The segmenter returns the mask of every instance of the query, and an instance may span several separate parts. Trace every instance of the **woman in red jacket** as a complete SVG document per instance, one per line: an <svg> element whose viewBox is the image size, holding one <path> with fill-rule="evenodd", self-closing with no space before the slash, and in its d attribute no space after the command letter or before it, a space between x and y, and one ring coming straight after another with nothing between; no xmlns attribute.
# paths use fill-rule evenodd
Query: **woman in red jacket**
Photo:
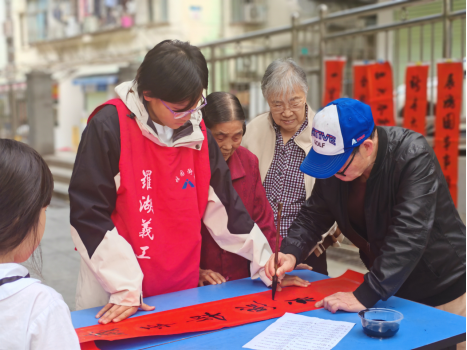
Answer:
<svg viewBox="0 0 467 350"><path fill-rule="evenodd" d="M203 111L203 118L206 126L211 132L218 144L222 154L230 170L233 186L241 199L246 209L253 220L259 227L265 236L273 251L275 251L276 231L273 212L267 199L264 187L261 182L257 157L248 150L240 145L243 136L246 130L245 117L240 101L234 95L224 92L213 92L206 98L207 104ZM204 225L202 225L202 238L199 285L223 283L227 281L250 277L249 261L241 256L230 253L220 248ZM282 286L291 285L307 286L309 282L303 280L295 276L291 276L281 282Z"/></svg>

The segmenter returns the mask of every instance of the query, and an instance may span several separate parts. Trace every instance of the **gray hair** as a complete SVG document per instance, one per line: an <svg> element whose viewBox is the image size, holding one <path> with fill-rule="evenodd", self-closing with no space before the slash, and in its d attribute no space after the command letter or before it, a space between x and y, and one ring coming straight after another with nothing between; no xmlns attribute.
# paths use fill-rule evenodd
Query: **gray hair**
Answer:
<svg viewBox="0 0 467 350"><path fill-rule="evenodd" d="M263 95L266 99L273 96L287 96L295 92L295 89L298 85L305 94L308 92L308 85L305 71L291 58L275 59L267 68L261 82L261 87Z"/></svg>

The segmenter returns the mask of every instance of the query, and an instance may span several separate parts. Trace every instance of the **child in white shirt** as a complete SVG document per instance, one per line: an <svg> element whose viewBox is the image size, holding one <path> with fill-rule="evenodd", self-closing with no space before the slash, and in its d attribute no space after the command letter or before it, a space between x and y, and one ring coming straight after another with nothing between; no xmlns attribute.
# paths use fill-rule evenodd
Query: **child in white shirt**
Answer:
<svg viewBox="0 0 467 350"><path fill-rule="evenodd" d="M27 269L19 264L25 261L31 256L43 237L46 218L45 211L50 202L53 188L53 178L47 165L37 152L25 144L12 140L0 139L0 349L12 350L35 349L47 350L66 349L80 349L78 338L71 321L70 312L61 295L51 288L42 284L39 280L30 278Z"/></svg>

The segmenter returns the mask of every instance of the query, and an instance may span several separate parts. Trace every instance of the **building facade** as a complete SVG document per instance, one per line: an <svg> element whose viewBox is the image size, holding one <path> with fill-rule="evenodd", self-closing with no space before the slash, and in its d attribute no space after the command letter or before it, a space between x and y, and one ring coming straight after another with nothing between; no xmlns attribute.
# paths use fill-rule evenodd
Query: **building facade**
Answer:
<svg viewBox="0 0 467 350"><path fill-rule="evenodd" d="M297 11L302 19L316 16L319 2L303 0L16 0L4 0L10 3L12 48L14 52L14 62L9 64L8 79L4 73L0 78L0 119L0 129L8 129L9 134L27 141L29 125L25 97L27 74L33 71L48 72L53 80L51 94L54 117L54 147L58 150L76 150L88 116L96 106L114 96L114 87L121 80L131 79L147 51L164 39L177 39L190 42L196 45L257 30L290 24L292 14ZM375 1L328 1L331 11L368 4ZM8 91L12 85L15 89L16 108L12 111L8 103L10 95ZM5 36L0 44L7 50ZM238 91L240 99L249 98ZM4 11L0 5L0 19Z"/></svg>

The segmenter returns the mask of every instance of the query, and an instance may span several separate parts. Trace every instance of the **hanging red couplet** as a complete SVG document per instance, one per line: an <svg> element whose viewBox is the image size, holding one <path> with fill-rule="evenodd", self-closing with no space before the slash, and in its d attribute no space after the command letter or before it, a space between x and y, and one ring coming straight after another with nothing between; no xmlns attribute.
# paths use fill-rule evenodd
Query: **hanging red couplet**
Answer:
<svg viewBox="0 0 467 350"><path fill-rule="evenodd" d="M462 107L463 70L463 66L461 62L441 62L437 64L438 77L437 98L435 132L435 152L440 164L454 202L457 207L458 158L459 132L461 105Z"/></svg>
<svg viewBox="0 0 467 350"><path fill-rule="evenodd" d="M369 86L369 104L371 107L374 120L376 125L389 126L395 126L394 115L393 84L391 63L387 62L377 62L369 65L367 70Z"/></svg>
<svg viewBox="0 0 467 350"><path fill-rule="evenodd" d="M364 103L369 104L369 93L368 74L368 70L369 64L354 64L353 68L354 82L354 98Z"/></svg>
<svg viewBox="0 0 467 350"><path fill-rule="evenodd" d="M346 61L346 58L336 57L326 58L325 61L325 89L323 99L323 106L325 106L329 103L341 97L342 91L343 72Z"/></svg>
<svg viewBox="0 0 467 350"><path fill-rule="evenodd" d="M407 67L406 74L406 97L404 111L403 127L417 132L425 136L426 134L425 126L427 106L427 81L429 66L427 65L411 65Z"/></svg>
<svg viewBox="0 0 467 350"><path fill-rule="evenodd" d="M100 340L114 340L159 335L167 335L214 330L255 322L283 316L285 312L297 313L314 310L316 302L336 292L353 292L363 281L363 275L349 270L340 277L313 282L307 288L295 287L288 287L277 293L274 302L270 291L253 294L206 303L127 319L121 322L85 327L76 329L82 349L97 349L93 341Z"/></svg>

